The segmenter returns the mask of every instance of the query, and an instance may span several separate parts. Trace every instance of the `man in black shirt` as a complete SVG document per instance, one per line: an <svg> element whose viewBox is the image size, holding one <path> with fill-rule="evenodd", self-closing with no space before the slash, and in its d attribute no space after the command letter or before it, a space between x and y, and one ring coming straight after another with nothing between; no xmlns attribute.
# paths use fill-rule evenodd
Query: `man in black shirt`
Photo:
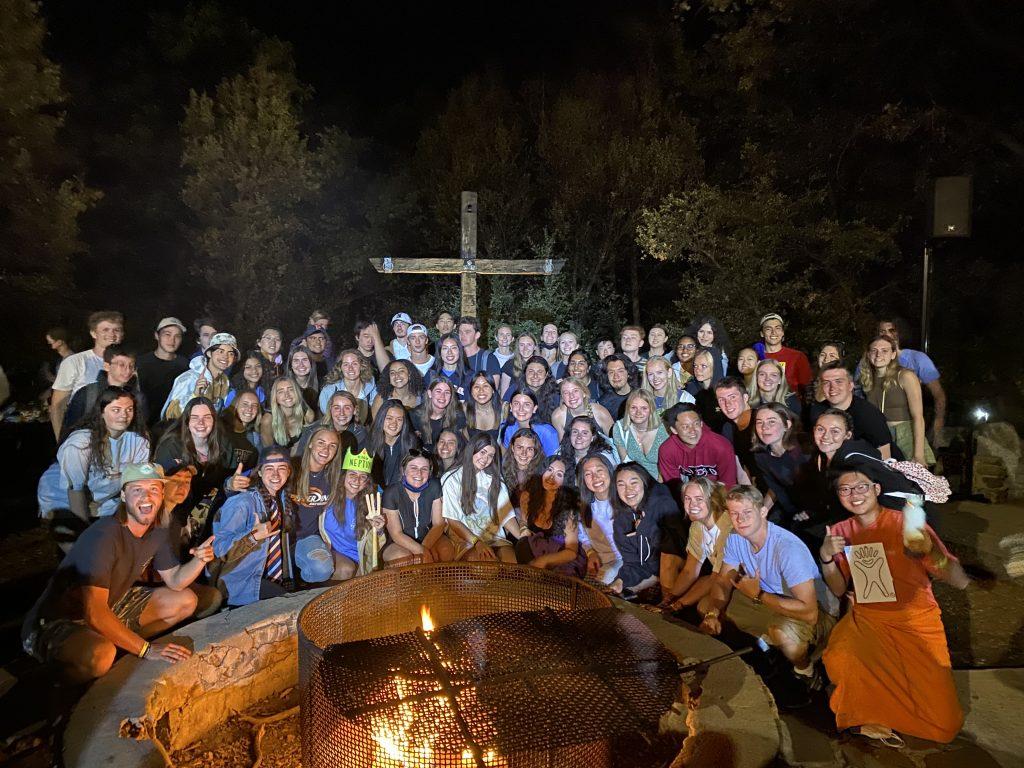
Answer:
<svg viewBox="0 0 1024 768"><path fill-rule="evenodd" d="M175 379L188 368L188 358L176 354L181 344L185 327L181 321L174 317L164 317L158 324L154 336L158 344L154 351L139 356L136 361L136 374L147 405L146 424L151 425L159 419L160 411L170 392Z"/></svg>
<svg viewBox="0 0 1024 768"><path fill-rule="evenodd" d="M213 558L212 537L189 552L194 557L185 565L179 562L170 545L167 528L159 524L166 508L163 470L157 464L127 464L122 473L122 504L114 515L98 519L81 535L26 618L21 632L25 651L41 661L54 663L69 682L82 683L103 675L110 669L119 648L143 658L173 663L189 658L191 650L174 643L162 641L151 643L145 639L165 632L196 613L197 594L188 588ZM165 586L149 587L134 584L151 563ZM187 491L187 483L175 482L167 492L169 504Z"/></svg>
<svg viewBox="0 0 1024 768"><path fill-rule="evenodd" d="M840 361L834 361L822 367L819 376L822 391L826 398L824 402L812 404L810 414L810 424L813 425L821 414L830 407L848 412L853 420L853 438L864 440L879 450L883 459L894 458L903 459L902 454L894 444L885 418L879 409L862 398L854 397L854 382L851 374Z"/></svg>
<svg viewBox="0 0 1024 768"><path fill-rule="evenodd" d="M754 427L748 394L741 378L729 376L722 379L715 386L715 394L719 407L726 420L720 433L732 443L740 467L747 476L746 482L740 475L740 484L753 484L755 464L752 452L752 440Z"/></svg>

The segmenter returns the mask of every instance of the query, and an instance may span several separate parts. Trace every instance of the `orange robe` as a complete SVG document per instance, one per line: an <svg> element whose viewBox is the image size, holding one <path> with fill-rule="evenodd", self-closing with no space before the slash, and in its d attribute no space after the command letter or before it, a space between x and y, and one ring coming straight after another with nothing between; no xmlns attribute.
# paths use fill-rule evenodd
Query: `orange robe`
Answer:
<svg viewBox="0 0 1024 768"><path fill-rule="evenodd" d="M883 508L874 526L865 527L854 517L832 526L833 534L844 536L849 544L882 542L892 576L897 598L896 602L857 604L832 630L823 658L829 677L836 686L830 701L840 730L871 723L886 726L898 732L942 743L950 742L960 730L964 716L957 698L940 610L932 592L929 570L923 559L910 558L903 549L903 513ZM849 582L850 570L846 555L838 554L835 562ZM936 550L950 555L930 527L926 528Z"/></svg>

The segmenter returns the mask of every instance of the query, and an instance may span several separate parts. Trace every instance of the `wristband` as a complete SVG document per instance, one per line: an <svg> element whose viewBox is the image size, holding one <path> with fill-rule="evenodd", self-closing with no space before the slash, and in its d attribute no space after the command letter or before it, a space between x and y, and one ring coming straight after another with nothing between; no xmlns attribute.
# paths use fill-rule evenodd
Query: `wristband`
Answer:
<svg viewBox="0 0 1024 768"><path fill-rule="evenodd" d="M138 658L145 658L147 654L151 647L151 643L148 641L144 641L142 648L138 654Z"/></svg>
<svg viewBox="0 0 1024 768"><path fill-rule="evenodd" d="M828 560L824 560L819 557L819 562L823 565L829 564L833 563L834 559L834 556Z"/></svg>
<svg viewBox="0 0 1024 768"><path fill-rule="evenodd" d="M714 618L719 618L720 613L719 609L712 609L703 614L703 619Z"/></svg>

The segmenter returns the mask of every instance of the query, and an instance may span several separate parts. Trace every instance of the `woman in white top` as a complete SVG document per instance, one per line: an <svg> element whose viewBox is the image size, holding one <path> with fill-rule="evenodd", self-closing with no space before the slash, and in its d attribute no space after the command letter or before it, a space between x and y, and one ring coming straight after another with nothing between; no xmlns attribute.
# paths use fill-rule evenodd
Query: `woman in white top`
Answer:
<svg viewBox="0 0 1024 768"><path fill-rule="evenodd" d="M359 402L357 420L361 425L369 422L370 407L377 395L377 389L369 360L355 349L346 349L341 352L334 368L326 377L324 386L320 393L319 404L321 413L327 413L329 401L335 391L344 390L355 396Z"/></svg>
<svg viewBox="0 0 1024 768"><path fill-rule="evenodd" d="M678 402L694 402L693 398L680 384L670 363L666 358L659 356L653 356L648 358L643 377L641 388L651 393L655 404L656 412L656 417L660 418L661 414Z"/></svg>
<svg viewBox="0 0 1024 768"><path fill-rule="evenodd" d="M606 457L599 455L590 455L577 466L577 485L579 489L581 507L578 538L587 556L587 569L589 575L605 584L610 584L616 577L623 560L615 545L613 535L613 511L611 503L613 467Z"/></svg>
<svg viewBox="0 0 1024 768"><path fill-rule="evenodd" d="M523 534L512 507L507 489L501 478L496 440L489 434L481 432L475 435L467 444L461 465L447 473L442 479L443 513L449 527L449 533L456 547L456 559L479 560L499 560L512 563L517 562L513 545Z"/></svg>
<svg viewBox="0 0 1024 768"><path fill-rule="evenodd" d="M114 514L120 501L121 471L126 464L148 462L150 457L150 445L143 425L136 420L134 396L127 390L119 387L108 387L99 395L82 428L73 431L58 449L56 462L42 474L38 487L38 500L41 518L53 520L53 533L59 544L71 544L94 518Z"/></svg>

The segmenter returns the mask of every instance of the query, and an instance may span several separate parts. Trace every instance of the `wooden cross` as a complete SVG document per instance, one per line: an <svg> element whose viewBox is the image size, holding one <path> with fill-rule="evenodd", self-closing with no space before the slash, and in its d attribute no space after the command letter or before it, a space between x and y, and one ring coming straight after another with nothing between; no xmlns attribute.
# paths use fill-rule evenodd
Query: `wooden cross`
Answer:
<svg viewBox="0 0 1024 768"><path fill-rule="evenodd" d="M511 274L516 275L551 275L559 273L565 264L564 260L544 259L515 259L509 260L477 259L477 192L463 191L461 195L461 235L460 258L373 258L369 260L377 271L387 274L461 274L461 316L477 316L477 275Z"/></svg>

